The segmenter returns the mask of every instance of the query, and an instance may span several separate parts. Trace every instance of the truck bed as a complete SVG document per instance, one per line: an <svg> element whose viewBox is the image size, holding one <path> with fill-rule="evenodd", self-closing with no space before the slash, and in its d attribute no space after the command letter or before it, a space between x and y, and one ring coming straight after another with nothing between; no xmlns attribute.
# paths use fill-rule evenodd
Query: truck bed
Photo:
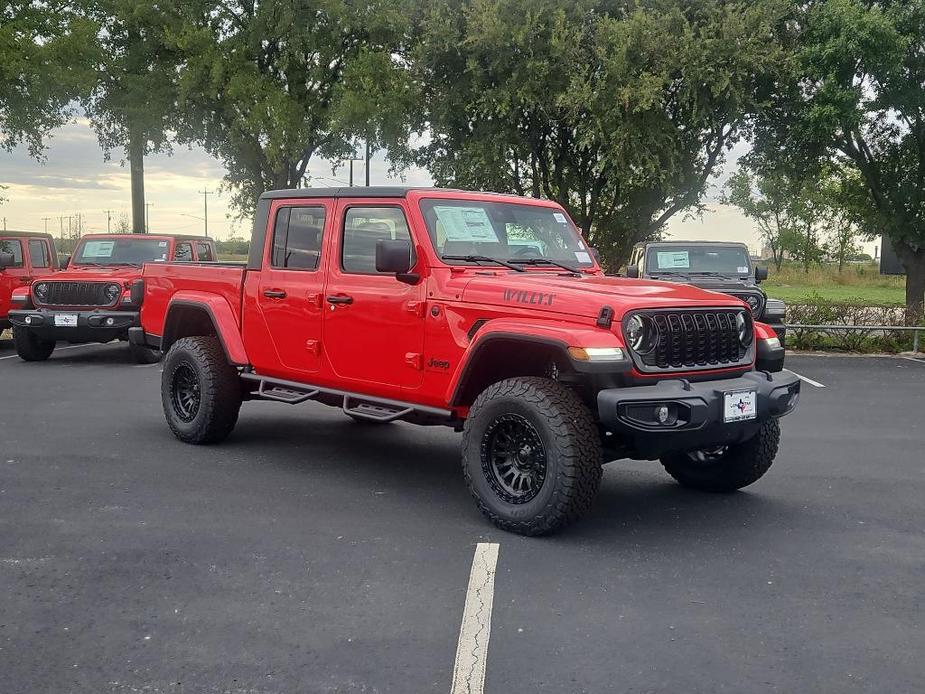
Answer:
<svg viewBox="0 0 925 694"><path fill-rule="evenodd" d="M142 274L145 285L145 295L141 313L142 324L146 333L162 336L168 307L172 300L182 300L184 296L192 299L204 294L214 298L218 296L228 302L239 329L241 325L241 306L246 268L244 263L214 263L169 262L165 263L145 263Z"/></svg>

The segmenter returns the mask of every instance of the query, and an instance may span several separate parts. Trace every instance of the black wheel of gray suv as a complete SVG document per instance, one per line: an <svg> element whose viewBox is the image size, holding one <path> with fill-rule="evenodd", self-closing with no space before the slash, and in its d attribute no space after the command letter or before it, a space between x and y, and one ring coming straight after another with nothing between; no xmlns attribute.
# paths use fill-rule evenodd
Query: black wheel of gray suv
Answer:
<svg viewBox="0 0 925 694"><path fill-rule="evenodd" d="M709 449L678 453L663 457L661 461L667 472L681 485L693 489L712 492L731 492L752 484L763 476L772 465L778 450L780 435L779 420L773 419L763 423L755 437L741 443Z"/></svg>
<svg viewBox="0 0 925 694"><path fill-rule="evenodd" d="M207 444L222 441L230 434L236 424L242 399L240 378L236 369L229 364L220 343L215 337L198 336L179 339L170 349L165 358L162 376L162 405L169 427L179 440L193 444Z"/></svg>
<svg viewBox="0 0 925 694"><path fill-rule="evenodd" d="M132 357L138 364L154 364L160 362L164 355L158 350L142 345L138 345L130 344L129 346Z"/></svg>
<svg viewBox="0 0 925 694"><path fill-rule="evenodd" d="M40 340L33 331L23 328L13 327L13 338L15 347L18 355L22 360L30 362L47 360L54 351L56 344L54 340Z"/></svg>
<svg viewBox="0 0 925 694"><path fill-rule="evenodd" d="M534 377L507 379L490 386L478 396L465 423L463 439L463 471L469 489L483 514L502 529L524 535L541 535L556 531L575 521L590 508L599 487L602 473L602 453L599 433L589 410L571 390L552 380Z"/></svg>

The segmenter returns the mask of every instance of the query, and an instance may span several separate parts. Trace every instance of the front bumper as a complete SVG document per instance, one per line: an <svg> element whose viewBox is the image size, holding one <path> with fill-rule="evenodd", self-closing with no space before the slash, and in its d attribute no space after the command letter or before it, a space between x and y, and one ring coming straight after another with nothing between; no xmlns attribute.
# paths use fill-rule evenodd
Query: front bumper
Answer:
<svg viewBox="0 0 925 694"><path fill-rule="evenodd" d="M654 385L606 389L598 393L598 408L600 420L604 427L615 435L621 446L628 448L635 457L654 459L671 452L708 448L745 441L756 434L764 422L790 413L799 401L800 379L788 372L748 372L741 377L692 383L684 379L663 380ZM757 415L755 419L732 422L724 422L724 400L726 393L753 391L756 395ZM669 408L665 423L659 423L657 412L661 406Z"/></svg>
<svg viewBox="0 0 925 694"><path fill-rule="evenodd" d="M74 343L99 342L108 342L115 339L126 339L129 328L140 325L140 313L136 311L92 310L56 310L41 308L38 309L16 310L9 312L10 321L15 328L32 331L42 340L66 341ZM77 322L75 326L56 325L56 315L77 317Z"/></svg>

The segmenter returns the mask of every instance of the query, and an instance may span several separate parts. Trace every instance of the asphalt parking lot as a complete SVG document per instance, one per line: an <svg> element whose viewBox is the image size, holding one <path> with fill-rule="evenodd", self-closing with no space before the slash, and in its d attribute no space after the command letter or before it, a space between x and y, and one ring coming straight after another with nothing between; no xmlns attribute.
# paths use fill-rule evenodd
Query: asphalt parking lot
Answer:
<svg viewBox="0 0 925 694"><path fill-rule="evenodd" d="M784 420L782 449L769 475L743 493L715 496L682 490L654 463L618 462L607 466L595 509L582 523L552 538L529 539L503 533L484 521L464 488L458 462L459 435L437 428L358 426L338 411L318 405L245 404L238 427L226 444L205 448L187 447L170 436L159 408L159 367L136 367L120 344L59 350L45 364L25 364L6 342L0 346L0 692L449 692L473 554L478 543L498 543L485 693L576 692L922 692L925 667L925 363L904 359L788 356L788 367L823 387L805 384L799 412Z"/></svg>

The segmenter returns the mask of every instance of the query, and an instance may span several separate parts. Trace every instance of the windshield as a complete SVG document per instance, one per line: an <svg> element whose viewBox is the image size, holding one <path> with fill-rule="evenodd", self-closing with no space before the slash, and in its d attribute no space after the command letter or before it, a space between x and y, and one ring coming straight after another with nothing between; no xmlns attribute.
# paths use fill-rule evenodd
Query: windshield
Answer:
<svg viewBox="0 0 925 694"><path fill-rule="evenodd" d="M701 245L681 246L650 247L646 261L646 273L710 274L743 275L750 273L750 263L747 250L739 246L705 246Z"/></svg>
<svg viewBox="0 0 925 694"><path fill-rule="evenodd" d="M72 261L72 265L140 265L146 262L157 261L162 262L167 260L169 249L169 243L166 239L150 238L127 238L122 237L111 239L88 239L80 243L76 249Z"/></svg>
<svg viewBox="0 0 925 694"><path fill-rule="evenodd" d="M534 205L464 200L426 199L421 201L421 209L426 222L430 239L441 258L452 256L457 258L445 260L451 264L479 264L477 260L459 260L460 256L478 256L511 263L538 264L548 261L574 268L592 268L593 262L590 251L568 218L559 210Z"/></svg>

